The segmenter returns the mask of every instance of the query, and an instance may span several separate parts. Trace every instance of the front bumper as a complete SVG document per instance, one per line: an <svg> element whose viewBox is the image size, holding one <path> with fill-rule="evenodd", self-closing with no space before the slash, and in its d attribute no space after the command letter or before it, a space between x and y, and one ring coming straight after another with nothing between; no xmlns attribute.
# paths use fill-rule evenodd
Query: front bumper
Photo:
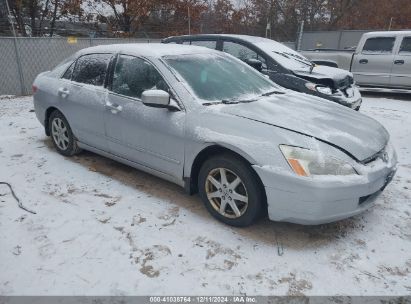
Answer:
<svg viewBox="0 0 411 304"><path fill-rule="evenodd" d="M392 179L396 171L396 156L390 162L374 171L369 172L367 176L341 177L328 177L320 178L302 177L286 172L281 173L274 169L275 168L254 165L253 167L263 182L266 192L269 218L274 221L282 221L308 225L313 225L327 223L350 217L360 213L372 206L375 200L381 193L387 185Z"/></svg>
<svg viewBox="0 0 411 304"><path fill-rule="evenodd" d="M322 97L335 102L352 109L359 109L361 105L362 101L361 93L360 92L358 87L354 85L352 85L346 90L344 92L340 90L337 90L337 92L331 95L327 95L323 96ZM346 93L349 91L350 89L350 93Z"/></svg>

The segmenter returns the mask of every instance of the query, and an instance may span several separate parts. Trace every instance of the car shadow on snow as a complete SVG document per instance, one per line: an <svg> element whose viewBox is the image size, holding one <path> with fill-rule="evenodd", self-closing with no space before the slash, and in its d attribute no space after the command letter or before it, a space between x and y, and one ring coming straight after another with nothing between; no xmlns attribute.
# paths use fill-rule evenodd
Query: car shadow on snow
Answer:
<svg viewBox="0 0 411 304"><path fill-rule="evenodd" d="M251 240L257 244L262 242L268 244L273 244L277 246L280 254L283 246L295 250L311 248L315 249L321 247L325 246L337 240L342 239L356 231L362 231L364 228L364 217L366 217L368 211L360 215L333 223L313 226L307 226L295 224L269 221L266 217L249 227L243 228L230 227L222 223L217 222L206 210L197 194L191 196L185 193L183 189L177 185L134 168L110 159L88 151L83 151L79 154L72 157L65 157L67 161L71 161L86 167L90 171L99 173L104 175L155 198L170 202L170 208L175 207L182 208L219 225L224 229L231 229L234 234ZM54 148L50 138L45 138L44 143L53 153L57 153Z"/></svg>

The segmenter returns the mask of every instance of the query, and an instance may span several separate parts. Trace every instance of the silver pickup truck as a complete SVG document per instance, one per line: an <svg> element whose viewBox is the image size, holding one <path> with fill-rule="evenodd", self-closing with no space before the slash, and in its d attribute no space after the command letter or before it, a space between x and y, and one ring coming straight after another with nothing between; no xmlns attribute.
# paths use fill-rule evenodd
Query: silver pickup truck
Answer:
<svg viewBox="0 0 411 304"><path fill-rule="evenodd" d="M411 90L411 31L385 31L381 32L370 32L363 35L360 40L355 50L323 50L319 49L300 52L305 56L318 64L328 65L345 69L352 72L357 85L366 88L368 87Z"/></svg>

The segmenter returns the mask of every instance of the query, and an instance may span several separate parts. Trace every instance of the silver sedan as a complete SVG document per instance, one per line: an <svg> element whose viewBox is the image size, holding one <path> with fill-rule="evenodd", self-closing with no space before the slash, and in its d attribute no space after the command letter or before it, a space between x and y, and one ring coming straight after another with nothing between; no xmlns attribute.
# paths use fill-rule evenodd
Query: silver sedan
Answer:
<svg viewBox="0 0 411 304"><path fill-rule="evenodd" d="M66 156L74 155L84 149L103 155L183 186L189 194L198 192L209 212L224 223L236 226L247 226L266 213L271 220L308 224L326 223L357 214L368 208L391 180L396 170L396 154L389 142L389 135L383 126L371 118L321 98L290 91L280 87L244 63L228 54L195 46L152 44L126 44L88 48L78 52L51 71L40 74L33 84L35 112L58 152Z"/></svg>

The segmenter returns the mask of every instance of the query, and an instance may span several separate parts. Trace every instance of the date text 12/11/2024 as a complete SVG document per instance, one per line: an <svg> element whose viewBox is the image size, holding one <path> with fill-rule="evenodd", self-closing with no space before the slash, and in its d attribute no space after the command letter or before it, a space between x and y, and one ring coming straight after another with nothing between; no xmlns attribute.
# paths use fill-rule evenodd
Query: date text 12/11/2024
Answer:
<svg viewBox="0 0 411 304"><path fill-rule="evenodd" d="M193 296L195 297L187 296L158 296L156 297L150 297L150 303L255 303L257 302L255 297L243 296L233 296L229 297L225 296Z"/></svg>

